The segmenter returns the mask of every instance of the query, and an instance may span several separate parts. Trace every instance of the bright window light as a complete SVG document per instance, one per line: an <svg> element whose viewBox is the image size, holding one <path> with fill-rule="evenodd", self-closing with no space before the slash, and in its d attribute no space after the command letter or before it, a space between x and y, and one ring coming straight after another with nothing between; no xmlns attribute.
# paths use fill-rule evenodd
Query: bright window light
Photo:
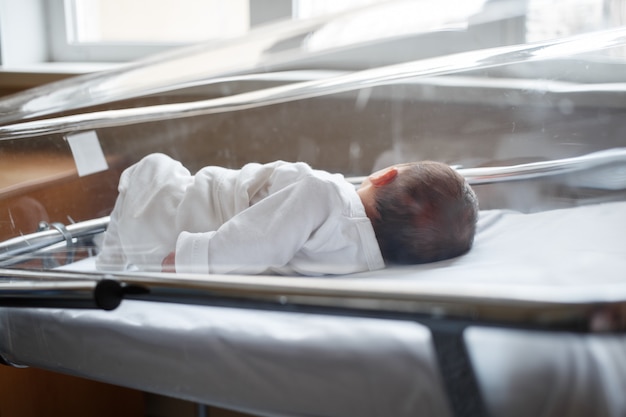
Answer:
<svg viewBox="0 0 626 417"><path fill-rule="evenodd" d="M307 18L316 17L321 15L339 12L356 7L369 5L382 2L386 0L344 0L340 1L334 0L294 0L294 17L299 18Z"/></svg>
<svg viewBox="0 0 626 417"><path fill-rule="evenodd" d="M81 44L92 43L186 43L239 36L249 31L249 0L69 0L65 0L66 17L69 42Z"/></svg>

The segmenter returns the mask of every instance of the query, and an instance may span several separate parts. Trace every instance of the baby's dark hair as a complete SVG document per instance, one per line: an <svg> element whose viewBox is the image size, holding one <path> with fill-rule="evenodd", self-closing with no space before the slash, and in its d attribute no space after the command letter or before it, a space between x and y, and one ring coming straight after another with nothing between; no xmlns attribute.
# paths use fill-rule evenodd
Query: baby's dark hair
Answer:
<svg viewBox="0 0 626 417"><path fill-rule="evenodd" d="M384 260L389 263L404 264L414 264L438 261L462 255L470 249L473 243L478 213L478 201L473 191L462 176L449 166L438 162L424 161L413 164L408 164L392 182L377 190L376 205L379 215L372 223Z"/></svg>

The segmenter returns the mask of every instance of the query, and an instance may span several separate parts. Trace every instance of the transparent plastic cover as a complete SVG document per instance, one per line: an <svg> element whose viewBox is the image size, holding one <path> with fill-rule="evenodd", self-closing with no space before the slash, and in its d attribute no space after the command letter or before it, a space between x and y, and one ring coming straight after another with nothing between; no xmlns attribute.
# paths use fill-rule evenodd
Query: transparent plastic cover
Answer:
<svg viewBox="0 0 626 417"><path fill-rule="evenodd" d="M386 2L314 19L285 21L255 29L245 36L222 42L183 48L109 70L45 85L0 100L0 267L50 269L98 255L118 194L122 172L150 154L162 153L180 162L192 175L207 165L238 169L251 162L265 164L279 160L306 163L316 169L341 174L356 185L371 173L394 164L425 160L440 161L457 169L473 187L482 210L511 210L528 214L625 200L626 182L626 14L620 2L583 0L567 1L404 1ZM169 244L174 248L181 230L176 230ZM625 255L623 241L616 249L616 257ZM206 234L217 230L207 226ZM151 250L135 246L134 251Z"/></svg>

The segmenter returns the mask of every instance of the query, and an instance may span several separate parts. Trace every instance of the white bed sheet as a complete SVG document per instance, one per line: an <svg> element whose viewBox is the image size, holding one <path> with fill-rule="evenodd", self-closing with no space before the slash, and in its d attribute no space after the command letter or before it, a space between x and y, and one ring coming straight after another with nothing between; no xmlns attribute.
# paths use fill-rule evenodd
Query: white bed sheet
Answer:
<svg viewBox="0 0 626 417"><path fill-rule="evenodd" d="M485 402L492 416L521 417L531 416L604 417L626 416L626 336L619 334L587 335L568 333L553 333L536 331L484 328L474 327L466 331L466 339L481 391L485 393Z"/></svg>
<svg viewBox="0 0 626 417"><path fill-rule="evenodd" d="M12 361L185 399L270 416L409 416L418 408L428 415L450 416L436 368L428 330L417 323L302 314L130 301L111 312L68 310L43 311L38 309L2 311L2 351L5 358Z"/></svg>
<svg viewBox="0 0 626 417"><path fill-rule="evenodd" d="M441 262L407 267L388 269L384 279L405 280L409 282L430 281L470 284L487 283L497 285L556 285L565 286L595 284L620 284L624 282L626 267L626 202L613 202L526 214L507 210L491 210L481 212L474 247L467 255ZM378 275L369 273L355 276L369 277Z"/></svg>
<svg viewBox="0 0 626 417"><path fill-rule="evenodd" d="M421 414L443 416L451 415L436 362L430 332L424 325L406 321L129 301L113 312L56 309L0 309L0 351L4 358L15 363L41 367L164 394L270 416L399 416ZM618 202L529 214L506 211L482 212L474 249L466 256L434 264L390 269L380 272L333 278L347 280L368 280L369 284L407 288L429 281L471 286L476 284L511 285L511 289L542 286L580 289L582 297L586 290L624 298L626 262L626 203ZM626 335L580 335L474 327L467 332L466 340L487 405L493 416L525 415L548 416L575 415L626 416L626 402L621 394L626 391Z"/></svg>

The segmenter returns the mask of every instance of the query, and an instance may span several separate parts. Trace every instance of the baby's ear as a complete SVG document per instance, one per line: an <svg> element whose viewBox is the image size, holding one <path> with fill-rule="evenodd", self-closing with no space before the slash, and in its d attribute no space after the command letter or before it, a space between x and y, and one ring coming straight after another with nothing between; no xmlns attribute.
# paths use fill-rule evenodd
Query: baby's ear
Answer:
<svg viewBox="0 0 626 417"><path fill-rule="evenodd" d="M398 170L396 166L392 166L372 174L369 178L372 184L377 187L383 186L390 183L395 179L398 174Z"/></svg>

